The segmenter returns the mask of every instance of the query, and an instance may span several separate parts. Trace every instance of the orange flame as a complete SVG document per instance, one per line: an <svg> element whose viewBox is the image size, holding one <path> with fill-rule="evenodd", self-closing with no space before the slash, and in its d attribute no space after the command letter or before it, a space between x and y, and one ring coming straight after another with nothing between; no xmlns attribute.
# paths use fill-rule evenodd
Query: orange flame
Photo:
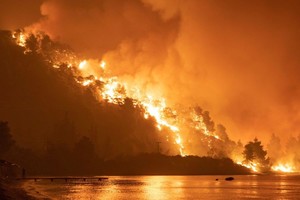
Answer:
<svg viewBox="0 0 300 200"><path fill-rule="evenodd" d="M23 32L18 32L20 33L15 32L15 34L14 32L12 36L15 40L16 38L16 42L19 46L24 47L26 46L26 41L28 36Z"/></svg>
<svg viewBox="0 0 300 200"><path fill-rule="evenodd" d="M278 165L272 166L272 170L274 171L288 173L294 172L295 169L293 165L286 163L285 164L279 163Z"/></svg>
<svg viewBox="0 0 300 200"><path fill-rule="evenodd" d="M240 165L241 165L247 168L252 170L254 172L259 172L258 168L258 164L255 162L251 162L247 164L246 163L238 162L236 163Z"/></svg>

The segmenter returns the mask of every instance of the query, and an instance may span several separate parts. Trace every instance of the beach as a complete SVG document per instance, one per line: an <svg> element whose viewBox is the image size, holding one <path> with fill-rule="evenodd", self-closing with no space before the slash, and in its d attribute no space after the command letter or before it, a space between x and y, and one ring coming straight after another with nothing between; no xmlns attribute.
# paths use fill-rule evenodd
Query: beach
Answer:
<svg viewBox="0 0 300 200"><path fill-rule="evenodd" d="M36 199L28 194L23 188L23 181L13 180L0 180L0 199L3 200L8 200L12 199L13 200L17 199L32 200Z"/></svg>

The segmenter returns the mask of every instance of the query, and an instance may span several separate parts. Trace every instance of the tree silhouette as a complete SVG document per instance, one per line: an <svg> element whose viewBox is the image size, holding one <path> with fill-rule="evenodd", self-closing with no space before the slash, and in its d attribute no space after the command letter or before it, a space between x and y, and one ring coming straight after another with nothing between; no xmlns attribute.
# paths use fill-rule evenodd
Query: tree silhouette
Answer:
<svg viewBox="0 0 300 200"><path fill-rule="evenodd" d="M10 134L10 130L7 122L0 121L0 156L1 156L8 151L15 142L12 138L12 135Z"/></svg>
<svg viewBox="0 0 300 200"><path fill-rule="evenodd" d="M256 163L260 171L267 171L269 168L269 158L266 158L267 153L268 152L263 149L263 146L260 141L256 138L254 140L245 145L245 150L244 148L243 154L245 159L244 162L247 163Z"/></svg>

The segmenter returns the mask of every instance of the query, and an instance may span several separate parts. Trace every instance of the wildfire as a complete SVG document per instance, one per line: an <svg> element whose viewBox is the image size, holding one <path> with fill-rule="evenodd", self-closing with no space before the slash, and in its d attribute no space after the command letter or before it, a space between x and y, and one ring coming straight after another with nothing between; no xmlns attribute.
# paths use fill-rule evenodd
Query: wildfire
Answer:
<svg viewBox="0 0 300 200"><path fill-rule="evenodd" d="M134 94L135 90L130 90L127 86L126 88L126 83L120 82L117 77L102 77L94 79L99 80L104 83L102 90L98 92L104 101L105 100L110 103L117 104L124 104L125 99L129 97L136 99L139 106L143 107L145 111L144 116L146 120L149 116L153 117L157 123L157 127L160 131L164 127L165 127L171 130L174 134L175 140L175 144L178 144L180 154L183 156L185 155L184 151L184 147L181 136L179 128L175 125L170 123L164 116L164 112L167 107L166 104L166 100L162 98L159 100L155 99L150 95L145 95L145 97L141 97L140 95ZM78 69L82 72L89 69L87 68L90 64L86 59L78 63ZM84 80L85 81L80 82L83 86L87 86L93 83L94 80ZM102 60L99 65L103 71L106 67L106 62ZM134 93L132 95L126 94L126 91L130 91ZM140 92L137 89L136 92ZM89 74L94 76L94 74Z"/></svg>
<svg viewBox="0 0 300 200"><path fill-rule="evenodd" d="M185 150L186 150L183 139L179 122L176 120L178 115L176 110L167 106L166 99L159 97L153 97L153 95L144 93L138 88L129 87L126 82L118 80L118 77L110 76L107 70L107 63L103 60L100 61L83 59L83 60L78 59L76 56L65 51L55 50L48 59L54 68L58 69L64 64L69 68L73 68L80 73L75 79L79 84L85 87L96 84L97 81L102 83L102 87L98 89L97 93L101 99L113 104L124 104L127 97L135 100L135 105L144 108L144 118L146 119L150 117L154 118L157 124L156 127L161 131L168 128L173 134L173 143L178 146L178 150L182 156L186 155ZM215 140L220 140L218 135L208 129L201 114L197 114L193 112L191 118L194 124L191 128L199 131L208 136L212 136ZM13 38L15 38L17 44L25 48L24 53L31 50L26 49L26 41L30 34L23 32L13 33ZM173 117L170 117L165 113L169 113ZM40 40L41 40L41 37L36 37ZM185 122L189 120L181 120ZM42 50L39 51L43 54Z"/></svg>
<svg viewBox="0 0 300 200"><path fill-rule="evenodd" d="M184 151L184 147L181 136L179 128L175 125L170 123L164 116L164 112L167 107L166 104L166 100L162 98L159 100L154 99L151 95L144 95L147 97L141 98L141 97L137 99L137 103L145 109L144 117L146 119L150 116L156 120L158 129L162 131L162 127L165 127L171 130L174 134L175 139L175 143L178 145L180 154L183 156L185 155ZM129 91L129 88L127 88L125 83L120 82L117 77L113 77L105 78L107 77L102 77L97 79L100 80L104 83L103 90L99 92L100 96L105 100L110 103L119 104L123 104L127 97L132 98L136 98L140 95L134 94L131 96L126 94L126 91ZM86 70L88 64L89 64L87 60L84 60L78 63L78 70L82 71ZM87 86L93 83L93 80L87 80L80 82L83 86ZM104 70L106 66L106 62L101 60L99 66Z"/></svg>
<svg viewBox="0 0 300 200"><path fill-rule="evenodd" d="M105 70L106 64L106 62L105 61L101 61L100 66L103 70Z"/></svg>
<svg viewBox="0 0 300 200"><path fill-rule="evenodd" d="M117 104L120 103L124 103L126 96L123 92L124 92L123 87L124 86L120 83L118 81L116 77L112 77L112 78L107 79L104 86L104 90L101 92L100 92L103 99L107 100L109 103L113 103ZM104 80L103 78L102 80Z"/></svg>
<svg viewBox="0 0 300 200"><path fill-rule="evenodd" d="M255 162L245 163L238 161L237 164L241 165L247 168L252 170L254 172L259 172L258 168L258 164Z"/></svg>
<svg viewBox="0 0 300 200"><path fill-rule="evenodd" d="M33 50L44 56L46 61L55 69L59 69L64 66L76 72L74 79L78 83L85 87L96 85L102 85L97 88L96 93L100 99L109 103L122 105L125 104L127 98L133 99L133 105L143 108L144 112L144 118L147 119L151 117L155 120L157 129L163 133L165 129L173 134L171 139L169 135L165 137L167 142L172 141L178 148L178 152L183 156L189 153L193 154L193 152L189 152L185 145L189 143L191 139L182 138L182 132L201 132L204 136L208 136L206 139L200 138L200 141L207 141L208 148L212 148L212 142L215 141L224 142L216 133L213 128L208 128L207 115L204 120L204 114L200 111L195 109L179 110L169 107L165 98L159 97L155 97L151 94L148 94L143 91L137 86L129 86L123 79L122 81L116 77L109 74L107 62L103 60L100 61L96 60L78 59L75 54L67 50L57 48L48 52L43 52L41 44L42 37L37 35L36 39L37 45L37 49ZM12 34L12 36L17 44L24 48L24 52L25 54L32 51L27 45L27 41L31 35L25 32L18 31ZM259 163L253 162L243 163L245 162L240 162L241 158L240 155L233 155L234 159L236 163L248 168L255 172L259 172L260 167ZM292 164L279 164L271 167L272 171L285 172L294 172L295 168Z"/></svg>
<svg viewBox="0 0 300 200"><path fill-rule="evenodd" d="M193 121L194 121L195 125L195 129L197 130L201 130L205 135L214 137L214 138L219 140L220 139L219 136L215 135L215 134L210 132L204 122L203 116L199 115L196 114L195 111L191 113Z"/></svg>
<svg viewBox="0 0 300 200"><path fill-rule="evenodd" d="M274 171L288 173L294 172L294 167L292 165L288 164L279 164L275 166L272 166L272 170Z"/></svg>
<svg viewBox="0 0 300 200"><path fill-rule="evenodd" d="M79 69L82 70L84 69L87 63L87 62L88 61L84 60L80 62L78 66Z"/></svg>
<svg viewBox="0 0 300 200"><path fill-rule="evenodd" d="M12 36L15 40L16 38L16 42L19 46L24 47L26 46L26 41L28 36L24 34L26 33L23 32L15 32Z"/></svg>
<svg viewBox="0 0 300 200"><path fill-rule="evenodd" d="M92 83L94 82L91 80L86 80L82 82L83 87L84 86L87 86L91 84Z"/></svg>

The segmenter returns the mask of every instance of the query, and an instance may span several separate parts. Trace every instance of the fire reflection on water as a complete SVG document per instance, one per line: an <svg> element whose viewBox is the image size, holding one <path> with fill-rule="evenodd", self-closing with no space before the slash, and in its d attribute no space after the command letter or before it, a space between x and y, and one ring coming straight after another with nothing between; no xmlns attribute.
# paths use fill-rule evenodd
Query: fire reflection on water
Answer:
<svg viewBox="0 0 300 200"><path fill-rule="evenodd" d="M91 182L71 182L57 181L58 182L41 181L36 182L32 181L25 184L30 184L28 188L38 188L36 194L41 194L52 199L74 199L78 200L89 199L143 199L147 200L178 199L225 199L253 199L258 199L263 197L265 199L299 199L300 193L300 175L253 175L235 176L235 181L225 181L225 176L213 175L215 176L119 176L111 176L108 180Z"/></svg>
<svg viewBox="0 0 300 200"><path fill-rule="evenodd" d="M163 195L166 199L170 198L169 196L164 189L164 187L168 187L168 185L162 184L165 182L165 178L161 176L152 176L154 177L149 177L148 181L152 183L149 185L144 185L142 190L144 191L144 198L146 199L153 200L160 199Z"/></svg>

